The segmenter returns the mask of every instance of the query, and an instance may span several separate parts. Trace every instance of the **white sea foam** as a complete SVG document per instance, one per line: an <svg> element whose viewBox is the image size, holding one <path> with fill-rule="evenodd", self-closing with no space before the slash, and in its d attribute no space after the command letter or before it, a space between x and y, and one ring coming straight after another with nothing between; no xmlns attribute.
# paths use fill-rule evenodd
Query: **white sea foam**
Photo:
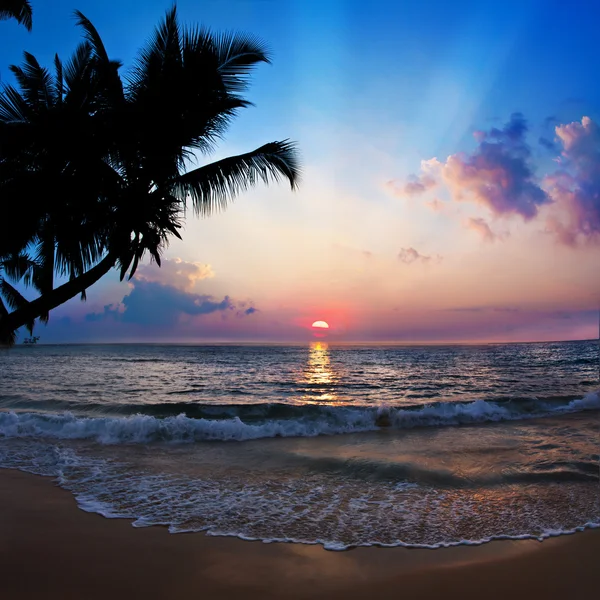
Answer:
<svg viewBox="0 0 600 600"><path fill-rule="evenodd" d="M405 409L394 407L336 407L322 406L315 414L313 406L311 415L285 419L273 419L262 422L244 422L237 416L226 419L189 418L183 414L172 417L161 418L140 414L123 417L80 417L68 412L58 414L26 412L0 412L0 437L15 438L91 439L103 444L132 443L147 443L155 441L190 442L209 440L237 441L273 437L307 437L370 431L386 426L397 428L444 426L513 420L556 415L600 408L600 396L596 393L589 393L585 397L555 407L540 401L526 411L519 403L495 403L482 400L466 403L449 402L432 404L414 409Z"/></svg>
<svg viewBox="0 0 600 600"><path fill-rule="evenodd" d="M498 539L544 539L600 526L600 516L594 486L578 483L571 489L563 484L550 488L530 487L521 494L513 487L508 501L502 501L502 488L488 488L484 502L478 489L439 489L401 481L378 482L336 478L327 473L301 477L288 472L274 476L250 470L239 476L224 474L221 466L201 477L180 473L151 472L130 462L119 449L104 457L33 440L2 440L0 444L0 465L55 477L60 485L73 493L80 509L110 518L132 518L134 527L166 526L171 533L203 532L211 536L228 536L271 543L286 542L323 545L325 549L337 551L359 546L437 548L460 545L475 545Z"/></svg>

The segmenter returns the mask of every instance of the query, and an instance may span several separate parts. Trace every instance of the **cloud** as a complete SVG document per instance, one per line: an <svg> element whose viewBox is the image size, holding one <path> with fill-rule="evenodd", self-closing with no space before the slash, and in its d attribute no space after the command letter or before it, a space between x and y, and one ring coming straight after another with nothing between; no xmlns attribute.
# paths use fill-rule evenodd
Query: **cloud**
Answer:
<svg viewBox="0 0 600 600"><path fill-rule="evenodd" d="M556 208L547 220L546 230L555 235L560 242L573 246L583 241L600 241L600 127L588 117L584 116L581 121L556 126L555 131L562 148L560 164L561 169L545 178L544 183L550 197L554 200Z"/></svg>
<svg viewBox="0 0 600 600"><path fill-rule="evenodd" d="M543 136L541 136L538 141L540 145L541 145L548 150L552 151L556 151L557 147L555 143L551 140Z"/></svg>
<svg viewBox="0 0 600 600"><path fill-rule="evenodd" d="M435 212L441 212L445 209L445 204L437 198L434 198L433 200L425 202L425 205L429 207Z"/></svg>
<svg viewBox="0 0 600 600"><path fill-rule="evenodd" d="M559 125L554 117L546 119L544 127L554 126L555 140L542 136L538 141L545 149L561 153L553 159L558 165L554 171L539 180L535 174L531 149L526 141L527 123L522 114L514 113L504 127L475 131L476 147L472 152L451 154L444 162L434 158L421 162L420 173L410 177L407 183L392 181L387 185L398 196L411 197L420 195L443 184L454 201L472 201L484 207L492 217L520 216L526 222L539 217L545 219L545 231L553 235L559 243L575 246L585 243L600 243L600 127L586 115L579 121ZM480 234L484 240L491 241L505 238L508 233L502 234L492 231L485 217L469 218L466 227ZM445 205L436 198L425 203L434 211L442 211ZM408 264L420 259L407 250L399 257Z"/></svg>
<svg viewBox="0 0 600 600"><path fill-rule="evenodd" d="M475 151L470 154L462 153L451 155L441 167L441 175L455 200L472 200L486 207L494 216L509 215L518 215L528 221L537 215L540 206L549 202L548 196L535 180L531 160L531 152L524 138L527 129L525 120L520 113L514 113L503 129L492 128L488 133L484 133Z"/></svg>
<svg viewBox="0 0 600 600"><path fill-rule="evenodd" d="M103 312L86 314L85 319L89 322L100 321L111 319L125 323L160 326L175 325L184 316L194 317L218 312L225 314L229 311L235 311L238 307L228 295L221 299L217 299L211 296L184 291L171 285L165 285L157 282L134 279L132 291L123 298L120 304L109 304L105 306ZM242 311L238 311L238 316L248 316L258 311L253 306Z"/></svg>
<svg viewBox="0 0 600 600"><path fill-rule="evenodd" d="M194 316L203 315L235 308L227 295L220 301L211 296L192 293L183 291L170 285L165 285L155 282L137 281L131 293L123 298L122 302L125 307L122 318L124 322L143 324L164 325L176 323L182 315Z"/></svg>
<svg viewBox="0 0 600 600"><path fill-rule="evenodd" d="M421 162L421 174L412 176L404 188L405 195L409 185L410 195L421 193L442 182L446 185L455 201L473 201L484 206L495 216L519 215L526 220L533 219L538 213L539 207L551 201L546 193L538 184L535 178L531 158L531 151L525 140L527 125L523 115L515 112L502 129L493 128L488 131L476 131L475 136L478 143L476 149L471 153L459 153L449 156L445 162L440 162L435 158Z"/></svg>
<svg viewBox="0 0 600 600"><path fill-rule="evenodd" d="M85 320L89 322L102 321L111 318L118 320L121 315L122 315L123 309L122 305L110 303L103 307L103 312L99 313L87 313L85 316Z"/></svg>
<svg viewBox="0 0 600 600"><path fill-rule="evenodd" d="M176 257L172 259L162 259L161 263L161 267L153 263L140 265L136 272L135 279L148 282L156 282L183 290L187 291L191 291L197 282L201 280L214 277L214 273L210 265L196 262L188 262Z"/></svg>
<svg viewBox="0 0 600 600"><path fill-rule="evenodd" d="M508 313L515 314L523 311L519 308L514 307L494 306L476 306L472 307L461 307L444 309L444 312L451 312L482 313L489 312L504 313Z"/></svg>
<svg viewBox="0 0 600 600"><path fill-rule="evenodd" d="M434 158L427 160L421 160L421 173L418 175L411 175L406 183L399 182L398 180L392 180L387 183L387 187L391 190L393 194L399 197L411 197L420 195L429 190L435 188L438 184L437 176L438 160Z"/></svg>
<svg viewBox="0 0 600 600"><path fill-rule="evenodd" d="M493 232L487 222L482 218L469 218L465 224L465 227L476 232L481 236L483 240L489 242L493 242L497 239L497 235Z"/></svg>
<svg viewBox="0 0 600 600"><path fill-rule="evenodd" d="M408 248L401 248L401 249L398 255L399 260L404 263L409 265L418 262L425 264L429 264L433 259L437 262L441 262L442 258L439 254L434 257L424 255L420 253L412 247Z"/></svg>

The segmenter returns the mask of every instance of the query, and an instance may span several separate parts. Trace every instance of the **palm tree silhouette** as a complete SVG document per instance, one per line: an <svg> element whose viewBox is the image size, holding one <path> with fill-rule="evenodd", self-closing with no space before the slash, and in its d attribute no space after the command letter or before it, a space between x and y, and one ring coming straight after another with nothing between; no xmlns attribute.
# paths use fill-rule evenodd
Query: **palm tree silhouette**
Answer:
<svg viewBox="0 0 600 600"><path fill-rule="evenodd" d="M17 20L20 24L24 25L27 30L31 32L32 26L32 8L30 2L27 0L0 0L0 20L5 20L13 18Z"/></svg>
<svg viewBox="0 0 600 600"><path fill-rule="evenodd" d="M27 52L22 67L11 67L19 88L8 85L0 95L0 195L7 218L0 222L0 269L3 273L1 293L12 312L0 303L0 343L12 344L16 328L33 325L35 318L47 319L49 311L86 290L114 267L131 278L147 252L160 266L160 256L172 235L180 237L179 231L189 203L198 215L207 216L225 207L231 199L257 183L287 180L293 190L298 185L299 169L295 145L287 140L271 142L253 151L190 169L197 157L211 154L238 110L251 104L240 95L248 86L248 77L258 63L271 61L265 48L255 37L237 34L214 34L204 28L182 28L173 6L142 49L128 77L120 78L120 62L110 60L98 32L83 14L75 12L85 38L65 65L56 57L52 74ZM30 302L7 289L8 279L35 287L41 295ZM66 281L55 287L54 275L62 276Z"/></svg>

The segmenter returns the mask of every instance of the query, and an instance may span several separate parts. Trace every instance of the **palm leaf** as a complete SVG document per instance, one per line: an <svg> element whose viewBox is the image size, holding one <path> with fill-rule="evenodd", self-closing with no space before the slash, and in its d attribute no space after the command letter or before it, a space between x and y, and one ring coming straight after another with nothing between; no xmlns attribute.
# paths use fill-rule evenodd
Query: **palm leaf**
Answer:
<svg viewBox="0 0 600 600"><path fill-rule="evenodd" d="M249 84L248 77L258 62L271 63L270 54L267 47L259 38L252 35L228 32L214 37L215 48L219 64L218 68L226 88L229 92L239 92L245 90Z"/></svg>
<svg viewBox="0 0 600 600"><path fill-rule="evenodd" d="M32 284L35 270L40 267L34 260L30 259L28 255L24 253L18 253L20 254L13 255L3 258L0 262L0 266L3 270L6 276L16 282L23 281L24 285L28 286Z"/></svg>
<svg viewBox="0 0 600 600"><path fill-rule="evenodd" d="M0 97L0 121L5 123L26 122L31 112L30 108L25 99L14 86L5 86Z"/></svg>
<svg viewBox="0 0 600 600"><path fill-rule="evenodd" d="M24 25L27 30L31 32L32 26L32 8L30 2L27 0L2 0L0 7L0 20L4 20L12 18L16 19L18 23Z"/></svg>
<svg viewBox="0 0 600 600"><path fill-rule="evenodd" d="M153 35L142 49L134 63L134 67L128 78L131 93L135 98L149 88L152 88L155 81L165 75L173 75L175 69L181 65L181 31L178 23L176 6L174 5L166 14L164 19L155 30Z"/></svg>
<svg viewBox="0 0 600 600"><path fill-rule="evenodd" d="M279 142L272 142L246 154L230 157L193 170L177 178L173 183L180 197L191 196L195 212L206 216L218 209L224 208L229 200L261 181L268 184L271 180L278 181L286 178L294 191L297 187L300 175L296 149L294 144L286 140Z"/></svg>
<svg viewBox="0 0 600 600"><path fill-rule="evenodd" d="M62 104L63 97L64 93L64 86L63 65L57 53L54 59L55 70L54 91L55 99L58 104Z"/></svg>
<svg viewBox="0 0 600 600"><path fill-rule="evenodd" d="M25 306L29 302L3 277L0 281L0 293L4 298L6 303L11 310L16 310Z"/></svg>
<svg viewBox="0 0 600 600"><path fill-rule="evenodd" d="M14 345L16 341L16 331L8 331L3 334L5 335L0 335L0 346L5 345L10 347ZM0 325L3 318L8 317L8 311L5 306L1 298L0 299ZM2 279L0 277L0 282Z"/></svg>
<svg viewBox="0 0 600 600"><path fill-rule="evenodd" d="M74 13L77 23L83 30L85 39L90 45L95 61L94 67L98 75L100 86L103 87L112 94L114 99L120 100L123 92L122 83L118 75L118 71L123 62L109 59L105 46L97 30L88 18L79 11L75 9Z"/></svg>
<svg viewBox="0 0 600 600"><path fill-rule="evenodd" d="M8 311L3 302L1 298L0 299L0 320L8 315ZM0 281L2 281L2 278L0 278Z"/></svg>
<svg viewBox="0 0 600 600"><path fill-rule="evenodd" d="M15 310L22 308L28 304L28 301L11 285L4 278L0 278L0 294L4 299L6 303L11 310ZM28 331L32 334L34 325L33 321L26 324Z"/></svg>
<svg viewBox="0 0 600 600"><path fill-rule="evenodd" d="M71 58L67 63L63 65L64 80L67 90L71 92L71 97L75 91L86 87L85 84L89 79L85 76L89 73L90 65L90 59L92 52L92 47L88 41L79 44L76 49ZM87 95L85 89L81 89L80 95ZM78 104L82 99L78 99Z"/></svg>
<svg viewBox="0 0 600 600"><path fill-rule="evenodd" d="M36 267L32 272L32 283L41 294L51 291L53 289L55 264L55 239L51 232L46 230L39 233L39 240L35 252L36 252L35 259Z"/></svg>
<svg viewBox="0 0 600 600"><path fill-rule="evenodd" d="M77 25L83 29L84 37L88 42L93 50L95 55L104 62L109 62L109 60L107 52L103 42L98 32L89 19L79 10L75 10L74 14L76 18Z"/></svg>
<svg viewBox="0 0 600 600"><path fill-rule="evenodd" d="M21 89L21 93L30 106L34 107L40 105L50 106L52 103L52 80L48 70L40 66L36 58L28 52L24 52L24 61L22 67L11 65L9 68L14 75Z"/></svg>

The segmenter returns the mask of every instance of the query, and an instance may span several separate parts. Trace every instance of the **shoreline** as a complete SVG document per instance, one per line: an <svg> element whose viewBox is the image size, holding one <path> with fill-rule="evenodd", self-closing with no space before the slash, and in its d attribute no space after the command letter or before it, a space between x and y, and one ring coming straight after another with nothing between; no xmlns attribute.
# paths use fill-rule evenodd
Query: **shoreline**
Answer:
<svg viewBox="0 0 600 600"><path fill-rule="evenodd" d="M327 551L320 545L247 541L229 537L211 537L201 533L169 534L165 527L133 528L129 519L110 519L79 509L72 494L56 485L53 479L0 468L0 570L3 599L55 598L170 599L199 596L206 598L260 598L264 600L287 598L404 598L425 600L444 597L479 598L594 598L597 593L597 558L600 554L600 530L590 530L543 540L498 540L479 545L431 549L362 547L340 552Z"/></svg>

